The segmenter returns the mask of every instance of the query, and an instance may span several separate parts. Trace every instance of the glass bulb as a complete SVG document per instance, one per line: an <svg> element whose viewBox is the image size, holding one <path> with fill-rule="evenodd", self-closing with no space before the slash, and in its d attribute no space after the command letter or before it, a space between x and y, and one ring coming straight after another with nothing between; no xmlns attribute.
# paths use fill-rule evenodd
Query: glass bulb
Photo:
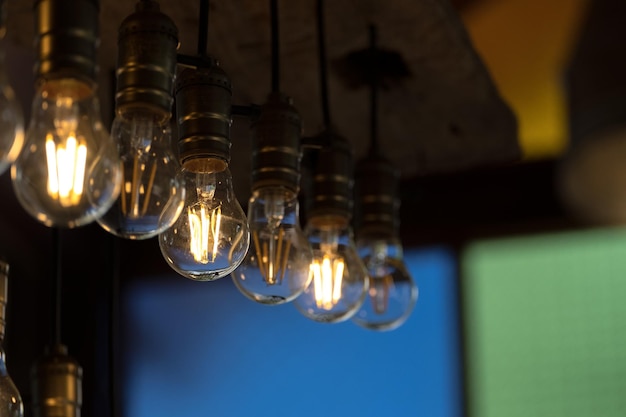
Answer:
<svg viewBox="0 0 626 417"><path fill-rule="evenodd" d="M4 173L10 165L14 162L23 146L24 138L24 125L22 109L9 82L6 71L5 54L4 45L0 44L0 175Z"/></svg>
<svg viewBox="0 0 626 417"><path fill-rule="evenodd" d="M120 190L122 169L115 148L101 122L98 101L93 88L77 79L48 80L40 86L34 98L32 115L24 146L11 170L14 191L20 203L27 212L47 226L76 227L89 223L104 214L116 200Z"/></svg>
<svg viewBox="0 0 626 417"><path fill-rule="evenodd" d="M171 145L171 130L169 126L160 124L152 114L136 112L126 117L119 114L113 122L111 136L117 144L118 151L121 156L123 168L123 178L121 192L113 207L97 221L107 231L119 237L131 239L147 239L153 237L169 228L182 212L184 201L184 183L178 162Z"/></svg>
<svg viewBox="0 0 626 417"><path fill-rule="evenodd" d="M8 297L9 264L0 258L0 417L23 417L23 402L21 396L8 371L6 363L6 356L3 347L6 323L6 308Z"/></svg>
<svg viewBox="0 0 626 417"><path fill-rule="evenodd" d="M8 372L6 367L4 350L0 349L0 417L23 417L23 402L20 394Z"/></svg>
<svg viewBox="0 0 626 417"><path fill-rule="evenodd" d="M410 315L418 297L418 290L402 259L402 247L397 239L359 238L357 242L358 251L368 271L370 278L370 284L367 296L363 304L351 320L362 327L372 330L393 330L403 324Z"/></svg>
<svg viewBox="0 0 626 417"><path fill-rule="evenodd" d="M367 272L357 253L351 230L347 222L339 222L332 220L328 222L313 218L309 222L305 231L313 251L313 259L310 265L309 273L311 277L311 281L305 291L293 301L297 309L306 317L319 322L334 323L344 321L352 317L360 307L364 300L369 283Z"/></svg>
<svg viewBox="0 0 626 417"><path fill-rule="evenodd" d="M182 213L171 227L159 235L159 243L161 251L168 264L181 275L196 281L211 281L227 276L243 261L249 246L249 229L246 217L234 193L230 171L224 161L208 158L203 169L182 169L185 183L185 200Z"/></svg>
<svg viewBox="0 0 626 417"><path fill-rule="evenodd" d="M249 202L248 211L248 218L252 240L250 248L243 262L231 275L234 282L241 293L254 301L265 304L282 304L293 300L303 292L310 282L309 268L312 258L311 248L299 224L299 211L296 193L281 187L269 187L254 192Z"/></svg>

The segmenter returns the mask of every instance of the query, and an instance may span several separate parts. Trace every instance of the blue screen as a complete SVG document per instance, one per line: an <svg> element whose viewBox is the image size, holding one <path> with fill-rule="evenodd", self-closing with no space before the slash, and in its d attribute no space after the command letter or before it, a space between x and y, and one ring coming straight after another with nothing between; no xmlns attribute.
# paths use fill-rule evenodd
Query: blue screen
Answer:
<svg viewBox="0 0 626 417"><path fill-rule="evenodd" d="M411 316L400 328L389 332L374 332L360 328L349 321L337 324L322 324L308 320L291 305L267 306L254 303L239 293L229 278L213 282L195 282L176 275L138 281L123 293L124 414L132 417L178 416L193 417L220 416L229 417L272 416L276 417L403 416L457 417L462 415L457 293L454 257L444 249L406 250L406 263L419 288L419 298Z"/></svg>

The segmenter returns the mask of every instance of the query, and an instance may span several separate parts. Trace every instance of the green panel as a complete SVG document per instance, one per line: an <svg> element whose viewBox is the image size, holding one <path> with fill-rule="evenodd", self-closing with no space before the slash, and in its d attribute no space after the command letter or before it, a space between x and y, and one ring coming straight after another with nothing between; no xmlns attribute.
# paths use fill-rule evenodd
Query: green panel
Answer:
<svg viewBox="0 0 626 417"><path fill-rule="evenodd" d="M463 258L463 294L467 357L467 388L470 417L579 417L626 417L626 231L618 229L588 231L478 242L469 247Z"/></svg>

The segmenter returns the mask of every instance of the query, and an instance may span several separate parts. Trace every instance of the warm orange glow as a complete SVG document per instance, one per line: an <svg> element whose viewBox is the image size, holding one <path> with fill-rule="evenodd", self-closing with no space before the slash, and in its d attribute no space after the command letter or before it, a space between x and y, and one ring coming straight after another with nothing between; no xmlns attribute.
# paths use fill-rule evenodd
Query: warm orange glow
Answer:
<svg viewBox="0 0 626 417"><path fill-rule="evenodd" d="M341 298L342 292L341 290L345 265L344 260L340 257L332 258L325 254L321 259L314 259L311 265L310 273L312 274L316 303L317 307L322 309L329 310L333 308Z"/></svg>
<svg viewBox="0 0 626 417"><path fill-rule="evenodd" d="M78 204L82 197L83 191L83 185L85 177L87 150L85 144L79 142L74 134L67 137L64 144L60 145L55 144L52 135L48 134L46 141L46 150L48 174L47 190L49 195L53 198L58 200L63 207L68 207Z"/></svg>
<svg viewBox="0 0 626 417"><path fill-rule="evenodd" d="M190 232L190 251L196 261L203 264L214 262L218 254L218 248L220 233L221 211L221 206L211 209L205 204L201 203L188 209L188 216Z"/></svg>

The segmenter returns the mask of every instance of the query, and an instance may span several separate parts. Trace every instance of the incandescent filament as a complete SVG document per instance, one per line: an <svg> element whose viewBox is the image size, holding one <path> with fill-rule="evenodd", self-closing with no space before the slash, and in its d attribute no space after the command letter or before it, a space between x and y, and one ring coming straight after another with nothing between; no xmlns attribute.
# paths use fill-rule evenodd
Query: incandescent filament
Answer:
<svg viewBox="0 0 626 417"><path fill-rule="evenodd" d="M276 233L276 229L272 230L267 240L260 241L258 231L253 230L252 234L255 251L257 256L259 269L263 278L268 285L272 285L281 284L288 266L287 263L291 246L289 240L284 238L285 232L283 228L279 228Z"/></svg>
<svg viewBox="0 0 626 417"><path fill-rule="evenodd" d="M316 257L311 264L310 273L312 275L316 304L318 308L330 310L338 303L341 298L342 292L341 288L342 284L345 265L343 258L335 256L333 257L325 254L321 259Z"/></svg>
<svg viewBox="0 0 626 417"><path fill-rule="evenodd" d="M62 207L69 207L78 204L82 197L86 166L87 152L86 145L77 139L75 133L70 133L63 143L56 144L51 133L46 135L46 151L48 174L47 192L53 198L58 200Z"/></svg>
<svg viewBox="0 0 626 417"><path fill-rule="evenodd" d="M214 262L217 255L220 235L221 211L221 205L212 209L207 203L200 202L188 208L188 216L190 232L190 251L193 256L195 261L204 264L210 263Z"/></svg>

